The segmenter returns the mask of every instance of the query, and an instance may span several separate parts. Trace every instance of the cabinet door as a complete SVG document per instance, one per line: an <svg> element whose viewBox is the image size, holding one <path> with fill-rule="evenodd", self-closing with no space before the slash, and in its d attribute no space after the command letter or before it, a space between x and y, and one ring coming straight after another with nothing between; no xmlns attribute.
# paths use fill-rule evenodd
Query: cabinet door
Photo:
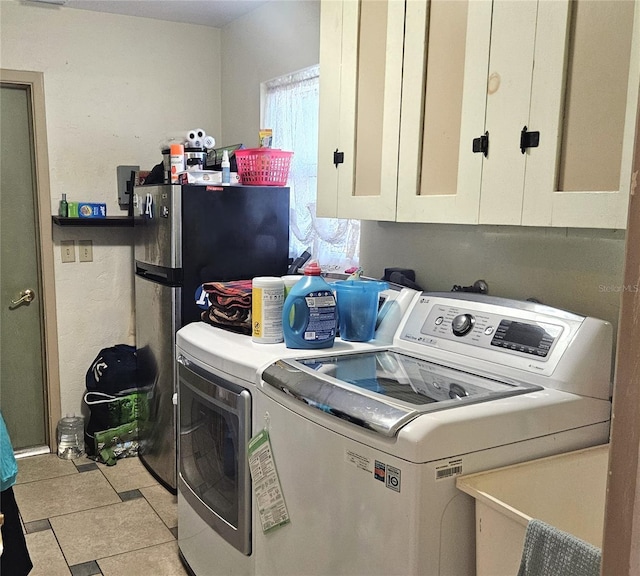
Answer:
<svg viewBox="0 0 640 576"><path fill-rule="evenodd" d="M405 5L404 0L347 0L340 2L325 0L321 6L320 76L320 115L317 212L319 216L384 220L395 220L398 165L398 153ZM334 151L343 153L343 163L334 165Z"/></svg>
<svg viewBox="0 0 640 576"><path fill-rule="evenodd" d="M529 124L530 97L534 64L534 48L536 41L537 0L494 0L493 5L489 70L487 86L486 130L489 134L489 148L487 156L483 163L479 223L492 224L519 225L521 221L524 180L527 158L520 150L520 134L523 127ZM562 57L561 51L554 57ZM554 0L548 4L558 3Z"/></svg>
<svg viewBox="0 0 640 576"><path fill-rule="evenodd" d="M629 190L633 136L636 120L640 64L640 4L631 0L577 0L570 2L539 2L536 56L529 127L540 130L540 148L528 152L522 220L523 225L607 228L625 228ZM564 36L557 35L565 20L568 24ZM563 58L555 56L557 50L562 50Z"/></svg>
<svg viewBox="0 0 640 576"><path fill-rule="evenodd" d="M417 1L407 2L400 143L397 220L420 222L477 223L483 154L472 152L472 141L484 134L484 128L492 4L491 0L462 0L455 2L445 0Z"/></svg>

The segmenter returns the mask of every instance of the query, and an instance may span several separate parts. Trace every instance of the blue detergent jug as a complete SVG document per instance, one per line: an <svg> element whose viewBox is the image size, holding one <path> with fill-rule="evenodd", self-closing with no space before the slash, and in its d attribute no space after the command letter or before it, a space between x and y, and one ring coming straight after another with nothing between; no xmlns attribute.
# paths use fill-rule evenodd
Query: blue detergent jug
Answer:
<svg viewBox="0 0 640 576"><path fill-rule="evenodd" d="M312 260L304 269L304 277L297 282L291 289L284 303L282 314L283 331L286 347L296 349L312 349L332 347L335 339L337 319L336 300L331 287L321 276L321 270L316 260Z"/></svg>

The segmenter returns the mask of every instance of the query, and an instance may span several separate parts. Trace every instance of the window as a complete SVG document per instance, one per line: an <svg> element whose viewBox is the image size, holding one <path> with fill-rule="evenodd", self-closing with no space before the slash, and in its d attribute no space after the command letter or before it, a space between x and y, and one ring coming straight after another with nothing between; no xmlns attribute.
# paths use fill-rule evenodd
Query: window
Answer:
<svg viewBox="0 0 640 576"><path fill-rule="evenodd" d="M360 221L316 217L318 140L319 74L319 66L310 68L266 82L262 85L262 126L273 130L272 147L294 152L288 183L291 190L290 233L290 257L297 257L305 250L309 251L325 271L342 271L359 264Z"/></svg>

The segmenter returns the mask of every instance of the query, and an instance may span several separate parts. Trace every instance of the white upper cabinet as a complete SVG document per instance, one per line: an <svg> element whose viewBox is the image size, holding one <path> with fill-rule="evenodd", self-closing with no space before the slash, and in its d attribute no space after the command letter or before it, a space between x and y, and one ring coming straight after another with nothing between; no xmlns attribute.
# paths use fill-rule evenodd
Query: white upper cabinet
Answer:
<svg viewBox="0 0 640 576"><path fill-rule="evenodd" d="M398 161L398 139L400 118L405 8L404 0L324 0L321 7L320 68L320 108L317 212L319 216L383 220L395 220Z"/></svg>
<svg viewBox="0 0 640 576"><path fill-rule="evenodd" d="M451 0L328 0L322 2L318 208L320 215L395 221L578 227L625 228L628 201L632 151L640 78L640 2L630 0ZM343 153L343 163L334 164L334 152Z"/></svg>
<svg viewBox="0 0 640 576"><path fill-rule="evenodd" d="M524 225L626 229L640 74L640 2L629 0L575 0L570 3L540 0L538 11L538 26L529 125L531 130L540 130L540 148L530 150L527 154L522 220ZM558 34L558 27L566 18L567 32L564 37ZM564 52L563 60L552 56L559 50Z"/></svg>
<svg viewBox="0 0 640 576"><path fill-rule="evenodd" d="M472 141L484 135L492 8L492 0L462 0L458 1L409 1L407 7L399 165L397 221L417 222L478 223L483 154L472 152Z"/></svg>

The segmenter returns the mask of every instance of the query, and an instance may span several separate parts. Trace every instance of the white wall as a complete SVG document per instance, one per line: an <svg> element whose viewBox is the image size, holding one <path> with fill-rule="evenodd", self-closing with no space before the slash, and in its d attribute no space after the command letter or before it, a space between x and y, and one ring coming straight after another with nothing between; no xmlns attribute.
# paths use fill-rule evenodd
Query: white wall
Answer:
<svg viewBox="0 0 640 576"><path fill-rule="evenodd" d="M432 291L449 291L455 284L467 286L479 278L488 282L490 295L520 299L534 298L549 305L604 319L612 323L616 335L623 276L625 234L623 230L607 230L521 227L509 226L475 226L362 222L361 261L366 274L381 278L385 267L396 266L415 269L418 283L425 289Z"/></svg>
<svg viewBox="0 0 640 576"><path fill-rule="evenodd" d="M258 132L260 128L260 83L319 63L319 34L320 2L316 0L271 0L245 16L233 22L222 29L222 131L225 144L243 143L247 147L256 147L258 143Z"/></svg>
<svg viewBox="0 0 640 576"><path fill-rule="evenodd" d="M57 7L23 4L13 0L0 0L0 66L4 68L44 72L52 214L63 192L69 201L105 202L109 215L122 215L117 202L116 165L138 165L148 170L161 161L160 145L165 136L199 127L218 138L221 130L220 95L220 30L211 28ZM130 228L53 228L59 346L62 413L80 412L87 368L101 348L120 343L134 343L132 232ZM93 240L93 263L61 263L59 242L66 240Z"/></svg>

